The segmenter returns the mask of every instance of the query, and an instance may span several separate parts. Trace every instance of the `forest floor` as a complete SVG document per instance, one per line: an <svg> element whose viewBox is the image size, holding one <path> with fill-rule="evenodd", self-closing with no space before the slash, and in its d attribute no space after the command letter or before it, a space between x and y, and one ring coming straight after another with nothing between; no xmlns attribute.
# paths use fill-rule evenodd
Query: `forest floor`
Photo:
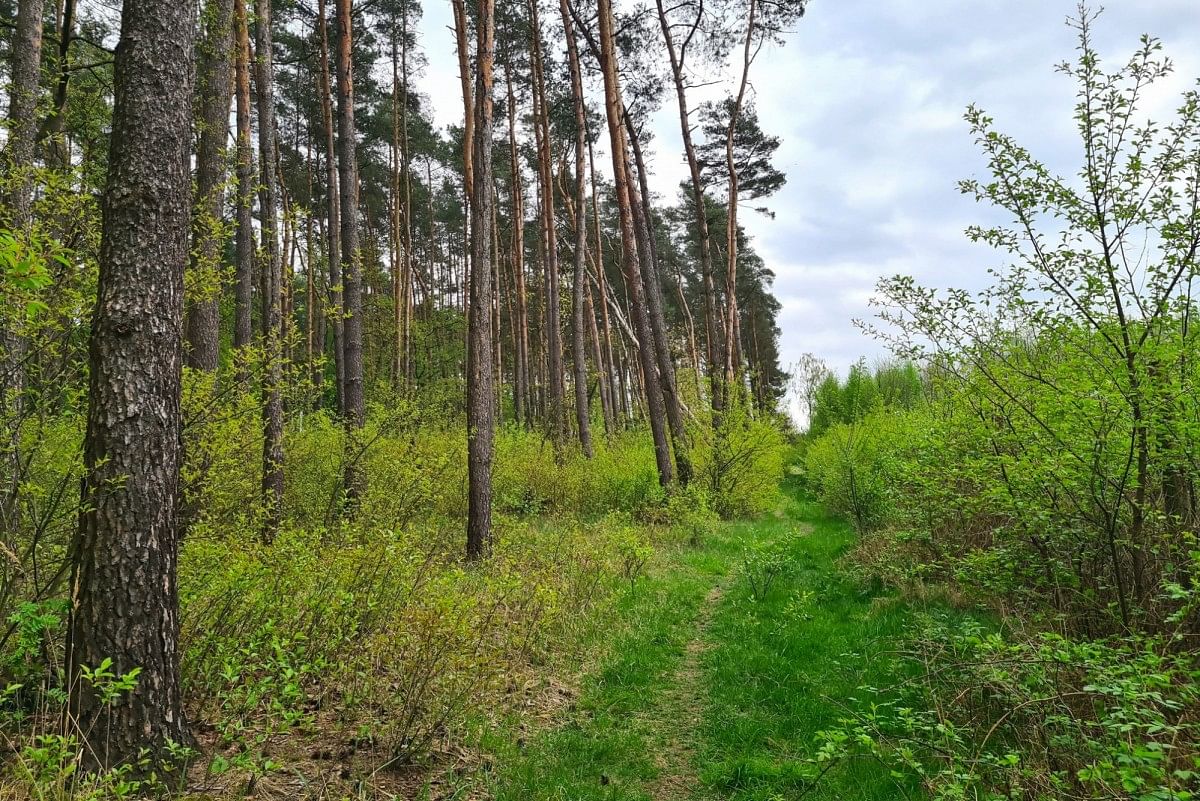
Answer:
<svg viewBox="0 0 1200 801"><path fill-rule="evenodd" d="M493 730L482 738L488 766L464 777L460 787L430 795L457 798L492 798L498 801L666 801L670 799L760 801L787 799L878 801L920 797L914 786L901 785L876 763L865 761L836 765L815 787L809 778L821 731L847 715L846 701L862 685L884 686L894 677L895 663L889 654L911 611L903 604L868 590L843 573L837 562L853 542L848 526L827 517L787 484L780 507L764 520L724 525L699 545L667 549L621 597L612 619L600 634L599 656L581 675L573 704L564 706L558 720L534 732ZM748 574L759 570L747 554L756 551L779 554L780 570L769 590L756 598Z"/></svg>

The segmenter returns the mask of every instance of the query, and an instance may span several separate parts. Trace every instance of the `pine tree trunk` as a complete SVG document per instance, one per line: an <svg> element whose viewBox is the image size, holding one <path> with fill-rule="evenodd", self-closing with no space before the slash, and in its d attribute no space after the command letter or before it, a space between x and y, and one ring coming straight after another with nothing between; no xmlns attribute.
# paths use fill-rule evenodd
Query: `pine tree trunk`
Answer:
<svg viewBox="0 0 1200 801"><path fill-rule="evenodd" d="M493 157L492 152L493 114L494 0L478 0L476 78L474 110L473 150L474 184L471 214L472 251L468 327L467 379L469 500L466 551L468 559L479 560L489 551L491 539L491 475L494 441L494 394L491 358L492 318L492 203Z"/></svg>
<svg viewBox="0 0 1200 801"><path fill-rule="evenodd" d="M329 66L330 56L327 10L325 0L318 0L318 27L320 47L320 97L325 143L328 238L327 252L329 276L329 312L333 325L333 347L335 382L335 407L338 414L344 416L346 412L345 395L345 319L343 301L341 222L342 215L332 97L332 86Z"/></svg>
<svg viewBox="0 0 1200 801"><path fill-rule="evenodd" d="M252 299L254 240L252 209L255 179L251 135L250 50L247 11L244 0L235 0L235 35L236 41L235 78L237 147L236 230L235 242L236 254L235 281L235 319L233 339L239 384L244 385L248 380L246 368L247 350L252 340Z"/></svg>
<svg viewBox="0 0 1200 801"><path fill-rule="evenodd" d="M280 250L277 206L279 192L275 154L275 109L273 77L271 0L255 0L255 91L258 116L260 207L260 220L263 256L260 272L260 288L263 364L262 390L263 420L263 468L262 472L263 538L269 543L277 533L281 519L284 487L283 420L282 393L283 389L282 314L282 255Z"/></svg>
<svg viewBox="0 0 1200 801"><path fill-rule="evenodd" d="M13 41L9 117L9 137L4 175L9 181L9 194L4 198L11 206L10 226L19 239L28 236L32 224L33 174L43 17L46 0L19 0ZM25 407L23 399L26 381L26 361L29 356L29 342L22 332L0 323L0 422L7 425L5 484L0 511L0 522L15 528L18 514L22 470L20 426Z"/></svg>
<svg viewBox="0 0 1200 801"><path fill-rule="evenodd" d="M725 342L724 391L728 396L737 381L742 363L737 295L738 225L739 180L734 155L734 143L735 133L744 103L749 80L749 71L754 58L753 41L757 22L758 0L749 0L748 17L743 49L742 68L738 91L730 117L726 134L726 166L728 174L726 250L727 261L726 276Z"/></svg>
<svg viewBox="0 0 1200 801"><path fill-rule="evenodd" d="M566 0L559 0L568 52L576 130L575 143L575 205L572 298L572 348L576 418L581 448L585 456L590 459L594 455L591 437L587 385L587 373L585 356L584 305L586 274L585 266L587 237L585 214L587 184L585 171L586 117L580 60L573 25Z"/></svg>
<svg viewBox="0 0 1200 801"><path fill-rule="evenodd" d="M404 313L402 327L403 346L402 369L405 386L413 386L412 339L414 304L414 279L412 209L411 153L410 148L408 114L410 96L408 56L409 41L408 34L408 14L406 10L402 16L402 31L401 69L402 81L401 114L401 154L404 197L402 233L403 238L402 287Z"/></svg>
<svg viewBox="0 0 1200 801"><path fill-rule="evenodd" d="M604 261L604 252L599 207L600 202L597 189L594 150L589 134L588 145L589 171L591 182L592 206L592 222L595 235L595 254L594 265L600 311L602 316L604 352L608 366L607 373L610 397L615 401L623 396L623 391L618 385L618 370L613 347L608 304L608 284ZM613 404L614 421L623 423L625 406L623 402Z"/></svg>
<svg viewBox="0 0 1200 801"><path fill-rule="evenodd" d="M541 191L541 240L543 252L544 282L544 337L546 349L549 412L552 436L557 449L561 450L566 438L566 421L563 352L560 317L558 245L549 115L546 97L541 32L538 14L538 0L530 0L531 28L532 83L534 103L534 119Z"/></svg>
<svg viewBox="0 0 1200 801"><path fill-rule="evenodd" d="M622 118L623 111L617 66L611 0L599 0L598 10L600 33L601 67L604 80L606 114L610 136L612 160L623 247L622 259L629 299L629 306L634 321L643 371L643 386L654 444L660 483L666 487L673 479L670 449L666 433L665 412L658 375L654 367L655 359L652 335L641 295L642 278L636 243L637 236L632 211L633 192L627 170L628 157Z"/></svg>
<svg viewBox="0 0 1200 801"><path fill-rule="evenodd" d="M73 548L72 608L68 660L71 713L85 741L82 751L85 770L135 761L144 748L153 760L163 757L169 743L189 743L179 684L177 567L183 306L183 279L188 257L194 5L167 0L126 0L122 8L121 39L116 55L109 177L104 196L98 296L90 333L88 410L80 529ZM140 669L136 688L118 703L108 705L79 673L109 658L117 675Z"/></svg>
<svg viewBox="0 0 1200 801"><path fill-rule="evenodd" d="M188 304L186 323L188 363L192 368L212 373L217 370L219 358L220 324L220 270L222 243L220 233L225 177L225 155L231 99L233 35L233 0L209 0L204 9L204 33L200 48L196 91L200 98L196 124L199 131L193 225L191 269L197 278L201 295Z"/></svg>
<svg viewBox="0 0 1200 801"><path fill-rule="evenodd" d="M49 166L61 171L70 169L70 152L65 135L65 127L67 107L72 69L70 61L70 45L73 40L77 0L64 0L61 7L61 13L58 28L57 77L52 111L45 125L44 138L46 149L46 159Z"/></svg>
<svg viewBox="0 0 1200 801"><path fill-rule="evenodd" d="M358 433L365 421L363 353L362 255L359 244L358 211L358 175L354 113L351 0L337 0L337 35L338 151L343 275L345 279L345 321L344 326L345 414L348 430L344 485L351 506L356 504L364 489L365 476L358 467L359 453Z"/></svg>
<svg viewBox="0 0 1200 801"><path fill-rule="evenodd" d="M12 44L12 60L9 117L9 139L7 143L7 173L13 179L8 199L11 204L11 228L20 235L25 235L32 221L33 173L41 51L42 47L45 0L18 0L17 17Z"/></svg>
<svg viewBox="0 0 1200 801"><path fill-rule="evenodd" d="M532 407L530 395L529 336L528 304L525 280L524 251L524 203L520 156L516 138L516 120L515 99L510 67L506 64L505 70L507 94L508 130L512 179L512 264L516 301L515 368L514 409L516 418L528 427L532 427Z"/></svg>
<svg viewBox="0 0 1200 801"><path fill-rule="evenodd" d="M705 198L698 157L691 134L692 130L684 76L684 62L687 46L699 26L703 7L701 6L682 48L676 47L662 0L656 0L658 16L667 50L678 103L680 126L691 183L695 230L699 245L701 273L704 287L706 348L706 358L709 381L710 404L714 414L713 423L718 426L724 393L722 382L725 361L724 342L719 323L718 295L715 283L711 243Z"/></svg>
<svg viewBox="0 0 1200 801"><path fill-rule="evenodd" d="M403 247L401 233L401 192L402 182L401 153L400 61L396 30L396 20L393 13L390 26L390 41L392 76L391 106L392 118L392 138L389 156L391 163L391 176L389 212L389 240L393 311L393 356L391 368L392 388L397 393L404 387L404 322L403 277L401 267L401 251Z"/></svg>
<svg viewBox="0 0 1200 801"><path fill-rule="evenodd" d="M650 215L650 197L645 167L637 132L627 113L626 125L636 163L640 198L632 197L635 223L640 233L638 239L640 256L643 266L642 275L648 315L667 419L674 451L678 478L681 485L687 486L693 476L689 453L690 448L678 393L675 369L668 342L657 256Z"/></svg>

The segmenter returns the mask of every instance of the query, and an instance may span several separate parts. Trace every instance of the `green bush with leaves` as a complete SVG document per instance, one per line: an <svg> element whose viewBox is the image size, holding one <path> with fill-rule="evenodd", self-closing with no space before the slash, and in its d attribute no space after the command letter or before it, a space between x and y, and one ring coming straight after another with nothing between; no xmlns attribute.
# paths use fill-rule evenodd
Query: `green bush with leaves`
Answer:
<svg viewBox="0 0 1200 801"><path fill-rule="evenodd" d="M849 519L860 533L868 533L895 520L901 482L906 473L905 457L925 420L919 413L878 412L859 421L835 425L809 446L806 457L806 474L810 487L829 509Z"/></svg>
<svg viewBox="0 0 1200 801"><path fill-rule="evenodd" d="M692 429L696 480L702 484L711 502L711 508L723 518L756 517L775 508L780 498L778 486L788 451L788 439L778 419L756 414L742 403L734 403L722 412L719 425L714 428L706 421Z"/></svg>

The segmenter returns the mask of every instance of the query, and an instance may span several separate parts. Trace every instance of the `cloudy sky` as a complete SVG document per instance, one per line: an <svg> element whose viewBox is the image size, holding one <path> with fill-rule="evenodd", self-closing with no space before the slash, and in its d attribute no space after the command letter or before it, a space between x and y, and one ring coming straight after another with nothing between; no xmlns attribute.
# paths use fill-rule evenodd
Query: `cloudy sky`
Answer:
<svg viewBox="0 0 1200 801"><path fill-rule="evenodd" d="M962 117L967 104L976 103L1053 168L1072 173L1080 152L1070 120L1074 87L1052 67L1072 55L1076 42L1065 21L1076 9L1076 0L812 0L808 13L782 47L763 52L752 73L754 96L764 128L784 140L776 161L788 174L788 186L769 203L777 217L743 214L756 248L777 275L775 290L784 307L781 320L785 364L810 351L842 371L860 356L877 357L882 348L857 330L852 320L872 316L869 301L878 278L902 272L933 286L976 286L1001 257L964 239L965 226L987 219L987 211L956 191L957 180L982 174L983 166ZM1148 112L1160 120L1181 92L1200 77L1200 0L1109 0L1095 30L1097 45L1106 61L1126 60L1144 32L1160 37L1177 73L1153 94ZM427 3L424 41L430 63L425 80L442 123L462 116L448 13L436 2ZM670 198L686 174L675 114L669 105L656 116L653 168L655 190Z"/></svg>

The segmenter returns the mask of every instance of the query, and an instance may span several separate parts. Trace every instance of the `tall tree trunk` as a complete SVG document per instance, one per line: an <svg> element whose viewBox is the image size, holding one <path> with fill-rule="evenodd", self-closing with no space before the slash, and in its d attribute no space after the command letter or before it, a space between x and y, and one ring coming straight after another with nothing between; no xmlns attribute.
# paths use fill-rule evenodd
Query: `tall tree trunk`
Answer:
<svg viewBox="0 0 1200 801"><path fill-rule="evenodd" d="M474 560L482 557L489 551L491 536L491 476L495 420L491 358L492 318L492 172L494 25L494 0L478 0L474 139L473 146L474 184L472 206L472 258L471 265L467 373L469 501L467 531L467 558Z"/></svg>
<svg viewBox="0 0 1200 801"><path fill-rule="evenodd" d="M530 394L529 335L528 303L525 281L524 252L524 209L522 171L516 135L516 106L510 65L505 63L505 72L507 95L508 131L512 180L512 264L517 317L515 338L516 384L514 391L514 410L516 418L523 421L527 428L532 426L532 406Z"/></svg>
<svg viewBox="0 0 1200 801"><path fill-rule="evenodd" d="M604 261L604 252L602 230L599 211L600 200L597 188L594 150L590 135L588 140L589 175L591 180L592 208L592 222L595 235L595 256L594 263L600 311L602 315L604 351L608 366L607 375L610 384L609 393L613 400L621 399L622 403L614 403L613 414L618 421L625 417L625 410L623 385L619 387L619 374L612 340L607 291L608 284Z"/></svg>
<svg viewBox="0 0 1200 801"><path fill-rule="evenodd" d="M5 174L11 188L7 197L0 197L11 205L8 224L19 239L31 235L34 180L34 153L36 141L36 113L39 85L39 73L45 0L19 0L13 45L9 116L9 136ZM5 485L0 510L0 522L15 526L18 514L21 479L21 438L19 429L24 410L23 398L26 381L26 361L29 355L28 339L22 331L0 321L0 424L7 425Z"/></svg>
<svg viewBox="0 0 1200 801"><path fill-rule="evenodd" d="M606 377L608 370L603 354L597 318L596 305L593 300L593 294L589 283L585 292L585 312L589 329L592 358L597 370L597 383L601 404L605 433L611 436L614 432L613 402L608 381Z"/></svg>
<svg viewBox="0 0 1200 801"><path fill-rule="evenodd" d="M630 117L626 113L625 122L636 164L640 198L631 192L634 220L638 230L639 255L643 266L642 276L648 315L666 414L674 452L678 479L684 487L690 482L692 475L688 437L677 388L675 367L668 342L657 256L651 217L651 201L638 133Z"/></svg>
<svg viewBox="0 0 1200 801"><path fill-rule="evenodd" d="M236 219L235 318L233 341L239 384L245 384L248 379L246 364L248 357L247 349L252 343L252 299L254 240L252 209L254 190L254 168L251 124L250 51L247 10L244 0L235 0L235 33L236 43L235 76L237 152L236 157Z"/></svg>
<svg viewBox="0 0 1200 801"><path fill-rule="evenodd" d="M642 278L636 243L636 233L632 210L633 191L627 170L628 157L623 124L623 108L617 66L611 0L598 0L601 68L604 80L606 114L610 136L612 160L622 239L622 260L629 297L629 305L636 329L643 370L643 385L654 444L660 483L666 487L672 480L671 454L666 432L665 411L655 363L652 335L641 295Z"/></svg>
<svg viewBox="0 0 1200 801"><path fill-rule="evenodd" d="M389 154L391 171L389 214L389 234L390 262L393 304L392 335L394 352L391 366L392 390L398 393L404 384L403 354L404 348L404 329L403 277L401 267L402 238L400 233L402 176L401 155L400 61L395 18L393 13L390 28L390 41L392 76L391 107L392 117L392 140Z"/></svg>
<svg viewBox="0 0 1200 801"><path fill-rule="evenodd" d="M81 752L88 770L137 761L144 748L153 761L166 756L169 743L189 743L179 683L177 567L183 304L183 279L188 257L194 5L173 0L126 0L122 8L121 35L114 71L114 103L108 183L104 194L99 283L89 342L89 396L80 528L72 549L73 570L68 669L72 716L85 740ZM136 687L118 703L106 703L97 687L81 678L81 670L110 658L117 675L140 669Z"/></svg>
<svg viewBox="0 0 1200 801"><path fill-rule="evenodd" d="M586 280L585 262L586 258L587 226L585 219L587 185L585 167L586 133L586 114L580 61L573 25L566 0L558 0L566 38L575 118L575 203L572 302L572 350L576 415L579 439L583 453L589 460L594 455L590 429L585 352L584 307Z"/></svg>
<svg viewBox="0 0 1200 801"><path fill-rule="evenodd" d="M658 17L667 49L678 104L680 127L691 183L695 230L698 241L705 302L706 365L709 379L710 403L714 414L713 423L717 425L724 395L721 385L725 361L723 338L719 327L718 295L715 283L711 243L705 198L699 163L693 139L684 73L687 48L696 32L702 19L703 5L699 5L696 18L682 44L676 47L663 0L656 0Z"/></svg>
<svg viewBox="0 0 1200 801"><path fill-rule="evenodd" d="M9 140L7 144L7 173L11 187L7 200L11 205L9 224L18 237L28 237L32 224L32 204L34 184L34 158L43 18L46 0L19 0L17 11L16 31L13 38L12 67L9 114ZM0 405L0 411L10 410L19 413L25 382L25 360L28 353L28 342L21 333L4 328L0 332ZM10 397L16 400L14 406L9 406Z"/></svg>
<svg viewBox="0 0 1200 801"><path fill-rule="evenodd" d="M549 412L552 434L556 449L561 450L566 438L566 422L563 356L560 315L558 245L551 145L551 134L546 96L541 32L538 14L538 0L530 0L531 26L532 83L534 104L534 119L541 191L541 239L544 258L544 337L546 349Z"/></svg>
<svg viewBox="0 0 1200 801"><path fill-rule="evenodd" d="M338 415L345 415L345 318L343 304L341 221L342 215L332 97L332 86L329 67L330 55L327 12L325 0L318 0L318 25L320 48L320 97L325 143L328 238L327 252L329 276L329 312L333 325L333 347L335 378L335 406Z"/></svg>
<svg viewBox="0 0 1200 801"><path fill-rule="evenodd" d="M314 217L310 209L305 216L305 361L309 381L316 387L320 387L320 377L314 367L316 350L317 336L316 331L317 321L320 317L318 287L314 271L316 256ZM306 157L307 169L306 173L308 197L312 198L312 155L310 147L306 147Z"/></svg>
<svg viewBox="0 0 1200 801"><path fill-rule="evenodd" d="M40 65L43 34L43 17L47 0L19 0L17 7L17 18L12 44L12 66L9 114L9 140L7 144L8 172L12 182L8 200L11 204L10 224L13 231L23 236L28 234L32 219L33 175Z"/></svg>
<svg viewBox="0 0 1200 801"><path fill-rule="evenodd" d="M725 343L724 390L728 396L737 381L741 365L739 318L737 299L738 219L739 181L734 155L734 139L738 121L742 111L749 79L749 72L757 51L753 45L757 22L758 0L749 0L748 18L743 48L742 68L738 91L727 128L725 152L728 177L726 248L727 255L726 276Z"/></svg>
<svg viewBox="0 0 1200 801"><path fill-rule="evenodd" d="M208 0L204 10L203 39L200 46L196 91L200 99L196 122L199 134L193 219L191 268L198 295L188 303L186 321L188 366L214 374L219 363L220 309L221 217L225 178L225 155L231 99L233 32L233 0Z"/></svg>
<svg viewBox="0 0 1200 801"><path fill-rule="evenodd" d="M414 381L412 335L413 330L415 269L413 258L412 196L411 155L408 118L409 98L408 47L408 18L406 12L402 19L402 31L403 43L401 68L403 85L402 92L402 119L401 140L402 174L404 187L403 236L403 262L402 266L404 305L403 336L403 373L406 386L411 387Z"/></svg>
<svg viewBox="0 0 1200 801"><path fill-rule="evenodd" d="M284 486L283 423L283 356L281 344L282 307L282 257L279 244L278 203L278 186L275 155L275 107L273 83L273 45L271 0L255 0L255 89L258 118L260 181L260 221L263 258L260 271L260 292L263 360L262 396L263 412L263 461L262 484L264 541L272 541L281 522Z"/></svg>
<svg viewBox="0 0 1200 801"><path fill-rule="evenodd" d="M464 186L468 199L474 191L473 172L474 127L474 105L471 82L467 19L463 0L452 0L453 11L462 95L465 112L464 117L464 141L463 146Z"/></svg>
<svg viewBox="0 0 1200 801"><path fill-rule="evenodd" d="M352 506L356 503L364 489L365 476L358 467L359 453L358 433L365 421L365 407L363 369L363 350L362 256L359 244L358 211L358 174L354 109L351 0L337 0L337 35L338 151L343 271L345 278L344 366L345 370L345 415L348 428L345 489Z"/></svg>

